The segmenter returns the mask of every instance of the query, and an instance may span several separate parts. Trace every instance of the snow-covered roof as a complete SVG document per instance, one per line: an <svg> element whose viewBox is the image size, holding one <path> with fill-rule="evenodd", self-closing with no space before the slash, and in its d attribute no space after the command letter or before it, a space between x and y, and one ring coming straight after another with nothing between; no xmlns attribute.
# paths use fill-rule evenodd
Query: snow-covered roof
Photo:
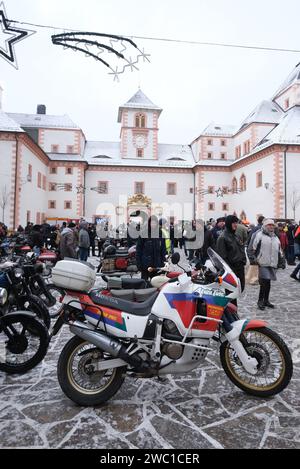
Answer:
<svg viewBox="0 0 300 469"><path fill-rule="evenodd" d="M211 122L204 130L200 135L201 136L214 136L227 137L231 137L237 131L237 127L233 125L228 125L218 124L214 122Z"/></svg>
<svg viewBox="0 0 300 469"><path fill-rule="evenodd" d="M9 113L7 113L8 116L17 122L20 126L24 127L45 128L56 128L77 129L81 128L72 121L68 115L58 115L36 114Z"/></svg>
<svg viewBox="0 0 300 469"><path fill-rule="evenodd" d="M18 123L11 118L8 114L0 110L0 131L13 132L24 132L22 128L18 125Z"/></svg>
<svg viewBox="0 0 300 469"><path fill-rule="evenodd" d="M121 122L121 118L122 110L126 109L130 109L151 110L157 110L159 114L161 113L162 109L151 101L142 91L140 88L124 105L119 107L118 118L118 122Z"/></svg>
<svg viewBox="0 0 300 469"><path fill-rule="evenodd" d="M293 70L284 81L278 89L273 97L273 99L277 97L280 94L286 89L290 86L295 83L299 83L300 85L300 61Z"/></svg>
<svg viewBox="0 0 300 469"><path fill-rule="evenodd" d="M257 149L266 144L276 143L295 144L300 144L300 106L295 106L285 113L278 125L267 134L261 142L257 145Z"/></svg>
<svg viewBox="0 0 300 469"><path fill-rule="evenodd" d="M268 100L264 100L252 111L242 123L240 129L251 123L273 123L275 124L279 122L284 113L281 109L275 102Z"/></svg>
<svg viewBox="0 0 300 469"><path fill-rule="evenodd" d="M84 161L83 157L79 156L81 155L66 153L65 154L59 153L47 153L48 156L50 160L55 161Z"/></svg>
<svg viewBox="0 0 300 469"><path fill-rule="evenodd" d="M91 165L105 165L128 166L151 167L171 167L192 168L195 163L191 149L188 145L162 144L158 144L158 160L142 158L121 158L120 143L118 142L103 142L87 141L85 146L84 159Z"/></svg>

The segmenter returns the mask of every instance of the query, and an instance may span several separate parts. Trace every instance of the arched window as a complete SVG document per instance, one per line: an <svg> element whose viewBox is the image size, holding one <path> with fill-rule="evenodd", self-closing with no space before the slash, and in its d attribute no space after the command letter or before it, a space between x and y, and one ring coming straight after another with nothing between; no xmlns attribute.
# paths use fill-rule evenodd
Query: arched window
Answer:
<svg viewBox="0 0 300 469"><path fill-rule="evenodd" d="M246 215L244 211L245 210L243 210L240 215L240 220L243 220L241 221L246 220Z"/></svg>
<svg viewBox="0 0 300 469"><path fill-rule="evenodd" d="M234 177L232 181L232 191L233 193L237 193L237 179Z"/></svg>
<svg viewBox="0 0 300 469"><path fill-rule="evenodd" d="M240 190L242 191L246 191L246 177L243 173L240 178Z"/></svg>
<svg viewBox="0 0 300 469"><path fill-rule="evenodd" d="M139 113L135 115L135 126L138 128L145 128L146 126L146 118L145 114Z"/></svg>

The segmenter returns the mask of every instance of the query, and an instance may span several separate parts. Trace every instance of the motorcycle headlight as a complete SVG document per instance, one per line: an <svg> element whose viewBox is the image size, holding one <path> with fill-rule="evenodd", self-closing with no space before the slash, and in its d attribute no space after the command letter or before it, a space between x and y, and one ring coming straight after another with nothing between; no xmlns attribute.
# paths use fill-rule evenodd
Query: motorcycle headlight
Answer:
<svg viewBox="0 0 300 469"><path fill-rule="evenodd" d="M7 290L4 288L0 288L0 305L4 305L6 303L8 296Z"/></svg>

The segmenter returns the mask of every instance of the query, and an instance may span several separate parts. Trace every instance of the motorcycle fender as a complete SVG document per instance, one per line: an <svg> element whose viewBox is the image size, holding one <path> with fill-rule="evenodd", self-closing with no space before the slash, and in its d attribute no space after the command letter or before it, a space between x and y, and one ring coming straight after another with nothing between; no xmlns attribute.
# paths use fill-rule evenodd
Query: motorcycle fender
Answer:
<svg viewBox="0 0 300 469"><path fill-rule="evenodd" d="M247 324L243 326L243 331L246 330L252 329L266 327L268 323L262 320L250 320L245 322L247 322Z"/></svg>
<svg viewBox="0 0 300 469"><path fill-rule="evenodd" d="M19 310L11 312L10 312L6 314L3 316L1 317L5 319L5 317L16 317L20 315L25 316L31 318L37 318L36 314L33 313L28 311L29 310Z"/></svg>

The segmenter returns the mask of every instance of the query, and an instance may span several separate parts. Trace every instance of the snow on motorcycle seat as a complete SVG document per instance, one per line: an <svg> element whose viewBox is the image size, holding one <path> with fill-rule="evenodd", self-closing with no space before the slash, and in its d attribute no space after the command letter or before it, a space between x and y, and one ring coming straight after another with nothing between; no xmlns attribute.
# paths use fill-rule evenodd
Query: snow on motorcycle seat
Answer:
<svg viewBox="0 0 300 469"><path fill-rule="evenodd" d="M146 316L150 314L153 305L160 291L156 290L147 300L140 303L120 299L112 296L107 296L100 293L102 292L90 292L90 297L94 303L100 306L105 306L110 308L115 309L135 315L140 316Z"/></svg>

